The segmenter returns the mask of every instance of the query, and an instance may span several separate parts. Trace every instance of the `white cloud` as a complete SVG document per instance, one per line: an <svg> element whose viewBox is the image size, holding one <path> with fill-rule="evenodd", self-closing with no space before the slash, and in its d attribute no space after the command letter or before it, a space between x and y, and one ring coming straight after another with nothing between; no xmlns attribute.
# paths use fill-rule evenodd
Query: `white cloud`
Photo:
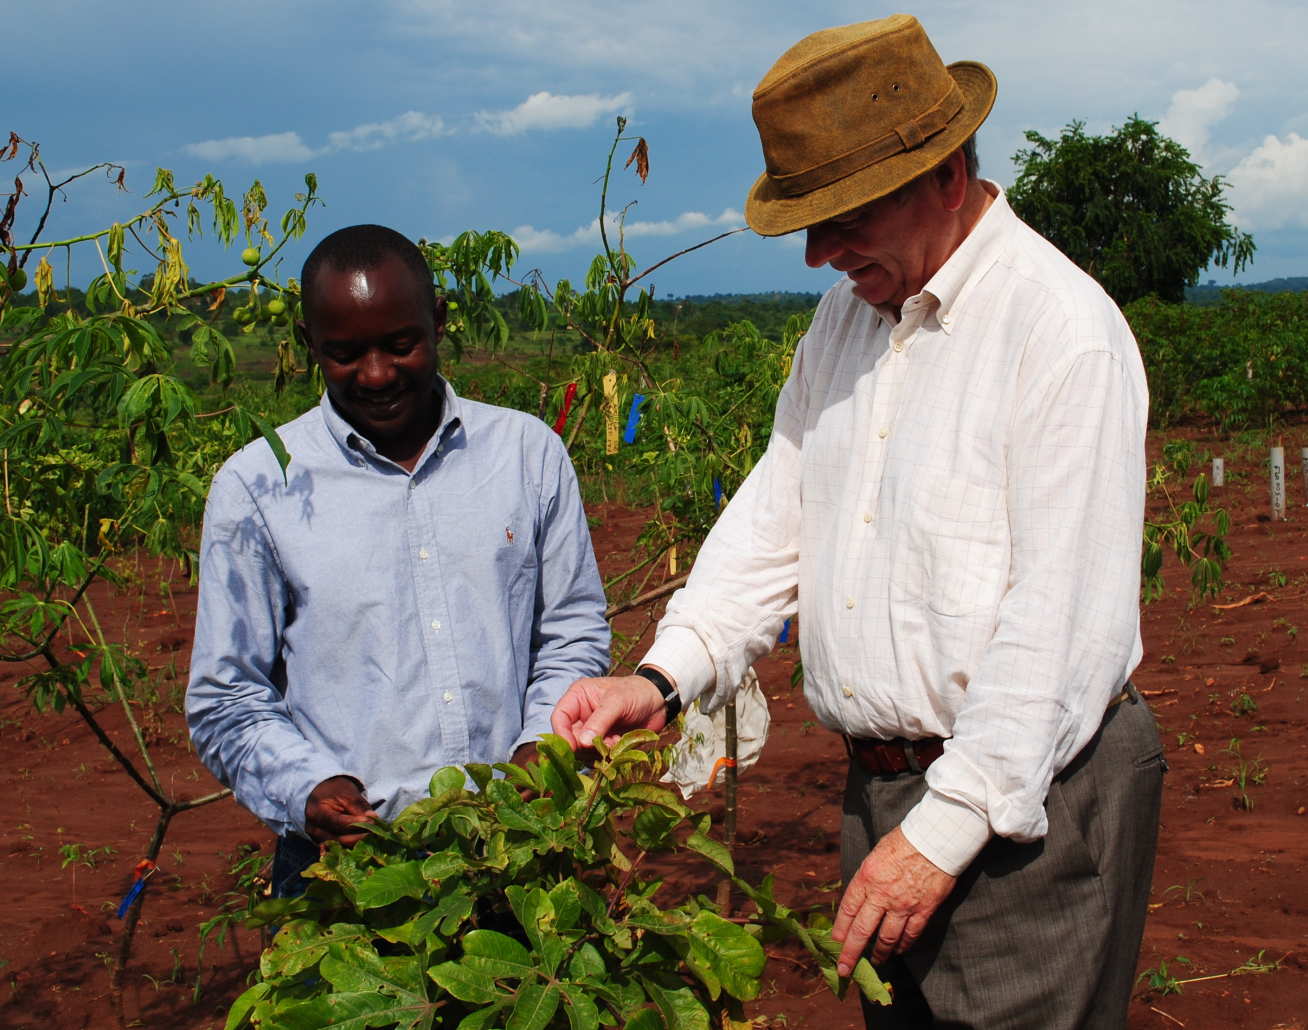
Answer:
<svg viewBox="0 0 1308 1030"><path fill-rule="evenodd" d="M440 115L409 111L383 122L365 123L348 130L331 132L328 137L330 150L366 151L378 149L396 142L413 142L437 138L450 133Z"/></svg>
<svg viewBox="0 0 1308 1030"><path fill-rule="evenodd" d="M533 94L515 108L502 112L480 111L475 116L480 128L497 135L511 135L537 129L546 130L591 127L601 115L624 111L631 103L632 95L627 91L606 98L595 94L573 95L555 95L545 90Z"/></svg>
<svg viewBox="0 0 1308 1030"><path fill-rule="evenodd" d="M1246 229L1277 229L1289 225L1308 228L1308 140L1292 131L1283 138L1269 134L1259 147L1236 164L1227 175L1233 212L1240 225Z"/></svg>
<svg viewBox="0 0 1308 1030"><path fill-rule="evenodd" d="M1206 163L1211 128L1229 114L1240 94L1239 88L1234 84L1214 77L1195 89L1182 89L1173 93L1170 106L1159 124L1159 131L1184 145L1198 163Z"/></svg>
<svg viewBox="0 0 1308 1030"><path fill-rule="evenodd" d="M743 226L745 222L743 214L730 207L714 218L697 211L685 212L671 220L626 222L625 237L630 238L677 235L694 230L719 230ZM616 229L616 218L611 217L610 222Z"/></svg>
<svg viewBox="0 0 1308 1030"><path fill-rule="evenodd" d="M297 132L283 132L254 137L250 136L229 137L186 144L182 149L187 155L209 162L234 160L257 164L295 162L306 160L316 156L319 152L307 146Z"/></svg>
<svg viewBox="0 0 1308 1030"><path fill-rule="evenodd" d="M625 228L620 228L620 216L612 214L606 219L610 244L616 248L620 230L625 240L646 237L667 237L699 230L707 235L744 225L743 215L730 207L717 216L711 216L695 211L685 212L670 220L626 222ZM519 226L508 233L520 245L522 252L555 253L583 246L598 247L600 243L599 220L595 219L570 233L564 234L528 225Z"/></svg>

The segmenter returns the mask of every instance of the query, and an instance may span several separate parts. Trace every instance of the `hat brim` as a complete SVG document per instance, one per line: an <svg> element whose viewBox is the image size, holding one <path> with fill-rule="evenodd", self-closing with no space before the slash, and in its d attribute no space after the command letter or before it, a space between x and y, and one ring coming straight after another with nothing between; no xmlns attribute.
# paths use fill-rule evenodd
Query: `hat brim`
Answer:
<svg viewBox="0 0 1308 1030"><path fill-rule="evenodd" d="M745 217L751 229L762 236L779 236L805 228L838 216L888 194L940 164L972 135L990 113L997 93L997 80L989 68L977 62L963 61L946 66L965 97L963 107L947 127L918 147L859 170L829 185L798 196L782 195L765 171L754 184L746 200Z"/></svg>

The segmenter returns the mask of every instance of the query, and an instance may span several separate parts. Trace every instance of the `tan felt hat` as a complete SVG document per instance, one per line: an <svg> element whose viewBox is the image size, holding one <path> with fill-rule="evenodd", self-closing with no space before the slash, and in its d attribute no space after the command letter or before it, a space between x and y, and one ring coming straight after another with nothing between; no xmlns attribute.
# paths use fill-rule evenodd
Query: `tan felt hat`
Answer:
<svg viewBox="0 0 1308 1030"><path fill-rule="evenodd" d="M830 219L887 194L939 164L967 140L989 114L997 92L996 78L984 64L962 61L945 67L916 18L902 14L813 33L789 49L763 78L753 96L753 113L763 148L766 171L753 185L746 202L746 221L762 236L782 235Z"/></svg>

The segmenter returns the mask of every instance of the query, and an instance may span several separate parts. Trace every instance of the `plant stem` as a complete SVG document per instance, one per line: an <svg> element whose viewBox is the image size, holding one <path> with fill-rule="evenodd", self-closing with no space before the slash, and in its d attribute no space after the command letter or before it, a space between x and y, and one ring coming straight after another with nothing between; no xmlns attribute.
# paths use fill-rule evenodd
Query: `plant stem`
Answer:
<svg viewBox="0 0 1308 1030"><path fill-rule="evenodd" d="M110 678L147 770L158 794L163 796L163 789L152 761L147 743L132 710L115 663L111 668ZM101 647L108 647L101 627L90 600L86 597L85 606L96 636Z"/></svg>

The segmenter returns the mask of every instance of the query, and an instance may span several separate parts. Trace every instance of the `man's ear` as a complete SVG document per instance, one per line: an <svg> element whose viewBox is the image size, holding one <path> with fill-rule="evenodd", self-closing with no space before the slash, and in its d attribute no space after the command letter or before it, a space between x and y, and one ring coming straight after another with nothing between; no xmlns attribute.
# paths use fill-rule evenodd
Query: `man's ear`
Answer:
<svg viewBox="0 0 1308 1030"><path fill-rule="evenodd" d="M292 329L295 341L307 350L311 358L316 361L316 354L312 339L306 321L302 320L297 320L292 323Z"/></svg>
<svg viewBox="0 0 1308 1030"><path fill-rule="evenodd" d="M437 343L443 337L447 316L448 305L445 296L440 294L434 294L433 303L433 321L435 336Z"/></svg>
<svg viewBox="0 0 1308 1030"><path fill-rule="evenodd" d="M940 192L945 211L956 212L961 208L966 197L968 181L966 169L966 160L960 148L953 153L932 172L937 187Z"/></svg>

